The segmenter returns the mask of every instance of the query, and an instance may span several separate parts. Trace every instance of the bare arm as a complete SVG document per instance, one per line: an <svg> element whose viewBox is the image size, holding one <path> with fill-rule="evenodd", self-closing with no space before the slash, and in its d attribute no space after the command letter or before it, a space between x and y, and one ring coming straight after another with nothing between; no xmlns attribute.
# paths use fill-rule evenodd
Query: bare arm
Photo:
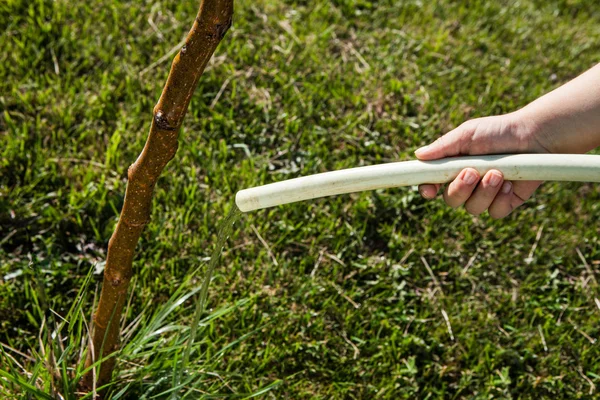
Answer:
<svg viewBox="0 0 600 400"><path fill-rule="evenodd" d="M518 112L525 123L533 124L530 129L535 132L536 139L551 153L584 153L600 146L600 63L573 80L534 101Z"/></svg>

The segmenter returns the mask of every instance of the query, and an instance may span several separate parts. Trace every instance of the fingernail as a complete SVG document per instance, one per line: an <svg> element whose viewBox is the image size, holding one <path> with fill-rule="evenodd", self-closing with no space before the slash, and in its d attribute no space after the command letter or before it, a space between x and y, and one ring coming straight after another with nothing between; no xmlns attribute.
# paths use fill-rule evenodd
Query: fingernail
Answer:
<svg viewBox="0 0 600 400"><path fill-rule="evenodd" d="M505 181L501 189L501 191L503 194L507 194L511 191L512 187L512 183L508 181Z"/></svg>
<svg viewBox="0 0 600 400"><path fill-rule="evenodd" d="M462 180L469 185L471 185L475 183L477 179L477 175L472 171L471 170L467 170L464 175L463 174Z"/></svg>
<svg viewBox="0 0 600 400"><path fill-rule="evenodd" d="M424 146L419 148L415 151L415 154L417 154L425 152L429 147L429 145L426 145L428 146Z"/></svg>
<svg viewBox="0 0 600 400"><path fill-rule="evenodd" d="M492 173L489 179L489 183L491 187L496 187L501 183L502 179L502 177L496 173Z"/></svg>

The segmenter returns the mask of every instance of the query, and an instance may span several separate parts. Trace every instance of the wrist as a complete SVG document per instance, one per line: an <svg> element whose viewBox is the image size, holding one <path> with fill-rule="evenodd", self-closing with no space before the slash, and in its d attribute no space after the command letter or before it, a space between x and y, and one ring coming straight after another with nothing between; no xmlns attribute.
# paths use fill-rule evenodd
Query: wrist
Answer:
<svg viewBox="0 0 600 400"><path fill-rule="evenodd" d="M600 145L600 133L595 133L597 128L592 129L577 116L555 110L554 112L549 111L545 105L536 101L513 113L516 121L517 130L522 137L527 139L530 144L530 152L565 153L582 154L592 150Z"/></svg>
<svg viewBox="0 0 600 400"><path fill-rule="evenodd" d="M526 106L510 114L514 135L521 145L523 152L538 153L555 153L560 152L555 149L555 145L551 139L550 130L539 117L539 115L528 106Z"/></svg>

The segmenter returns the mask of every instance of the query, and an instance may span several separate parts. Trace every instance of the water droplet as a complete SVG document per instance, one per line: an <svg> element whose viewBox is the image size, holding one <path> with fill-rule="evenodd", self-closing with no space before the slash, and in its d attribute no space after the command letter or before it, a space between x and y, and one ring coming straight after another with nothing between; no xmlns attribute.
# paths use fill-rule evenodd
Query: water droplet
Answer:
<svg viewBox="0 0 600 400"><path fill-rule="evenodd" d="M184 46L181 48L181 54L185 54L187 50L187 49L186 45L182 45Z"/></svg>

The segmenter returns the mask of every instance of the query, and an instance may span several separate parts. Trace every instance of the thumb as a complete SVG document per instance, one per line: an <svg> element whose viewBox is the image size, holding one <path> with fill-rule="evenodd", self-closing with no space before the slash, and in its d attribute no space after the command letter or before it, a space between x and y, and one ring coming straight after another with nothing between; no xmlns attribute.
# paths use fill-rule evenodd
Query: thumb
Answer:
<svg viewBox="0 0 600 400"><path fill-rule="evenodd" d="M418 159L423 161L434 160L442 158L456 156L462 154L461 150L472 135L472 130L468 128L467 124L463 124L437 139L432 143L416 150L415 154Z"/></svg>

